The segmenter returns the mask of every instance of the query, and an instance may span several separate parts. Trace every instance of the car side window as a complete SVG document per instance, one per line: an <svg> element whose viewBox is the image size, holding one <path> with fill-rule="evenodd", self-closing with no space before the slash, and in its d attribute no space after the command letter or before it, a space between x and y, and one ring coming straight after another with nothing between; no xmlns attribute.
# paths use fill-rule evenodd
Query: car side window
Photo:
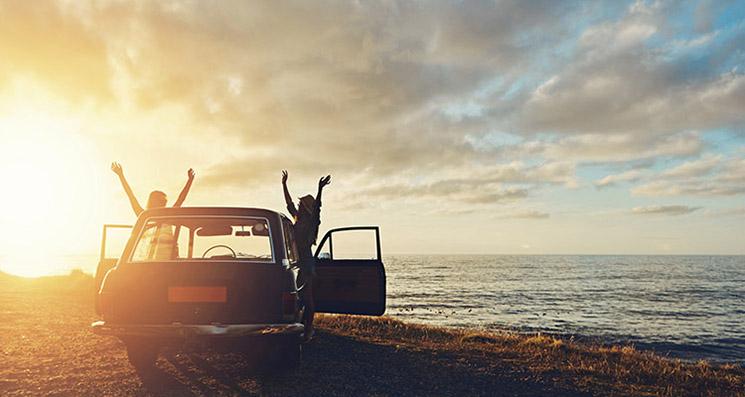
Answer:
<svg viewBox="0 0 745 397"><path fill-rule="evenodd" d="M285 245L287 257L292 264L296 263L298 258L297 251L294 239L293 226L287 219L283 219L283 226L285 241Z"/></svg>

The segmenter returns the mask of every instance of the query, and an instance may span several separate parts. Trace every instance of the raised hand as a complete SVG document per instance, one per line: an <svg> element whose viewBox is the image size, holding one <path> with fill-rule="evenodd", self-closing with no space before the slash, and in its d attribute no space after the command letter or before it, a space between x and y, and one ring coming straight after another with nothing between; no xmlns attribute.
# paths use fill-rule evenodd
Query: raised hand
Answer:
<svg viewBox="0 0 745 397"><path fill-rule="evenodd" d="M327 176L320 178L319 183L318 182L319 189L322 188L331 183L331 175L327 175Z"/></svg>
<svg viewBox="0 0 745 397"><path fill-rule="evenodd" d="M282 182L284 185L287 181L288 177L288 172L286 170L282 170Z"/></svg>
<svg viewBox="0 0 745 397"><path fill-rule="evenodd" d="M123 173L123 169L121 165L117 162L112 162L111 169L114 173L118 175L123 188L130 202L130 204L136 216L140 216L138 215L143 212L143 209L137 200Z"/></svg>
<svg viewBox="0 0 745 397"><path fill-rule="evenodd" d="M177 199L175 203L174 202L174 207L181 207L187 196L193 182L195 175L194 170L190 168L187 172L188 179Z"/></svg>
<svg viewBox="0 0 745 397"><path fill-rule="evenodd" d="M121 165L117 162L112 162L111 166L111 170L116 174L119 176L122 176L123 174L123 169Z"/></svg>

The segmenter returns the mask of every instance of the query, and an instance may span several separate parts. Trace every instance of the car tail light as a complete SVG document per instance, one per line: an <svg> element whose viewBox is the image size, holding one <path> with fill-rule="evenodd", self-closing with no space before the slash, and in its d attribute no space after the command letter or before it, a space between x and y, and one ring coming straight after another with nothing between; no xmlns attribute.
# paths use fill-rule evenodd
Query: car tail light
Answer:
<svg viewBox="0 0 745 397"><path fill-rule="evenodd" d="M282 295L282 302L283 318L289 320L294 319L296 308L297 298L296 293L284 292Z"/></svg>

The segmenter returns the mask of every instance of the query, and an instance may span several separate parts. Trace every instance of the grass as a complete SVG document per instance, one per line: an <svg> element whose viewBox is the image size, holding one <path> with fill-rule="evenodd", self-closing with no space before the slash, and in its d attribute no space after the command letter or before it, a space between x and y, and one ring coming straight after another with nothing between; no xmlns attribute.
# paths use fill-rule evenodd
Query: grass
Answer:
<svg viewBox="0 0 745 397"><path fill-rule="evenodd" d="M638 350L631 346L609 346L576 342L541 334L525 335L508 332L486 332L437 327L406 323L387 317L378 318L326 315L319 318L319 327L340 335L348 335L377 343L463 353L475 356L481 355L508 362L512 365L524 368L536 376L550 379L564 386L596 394L670 396L693 395L702 396L745 395L745 369L735 364L714 365L702 360L697 363L689 363L660 356L652 352Z"/></svg>

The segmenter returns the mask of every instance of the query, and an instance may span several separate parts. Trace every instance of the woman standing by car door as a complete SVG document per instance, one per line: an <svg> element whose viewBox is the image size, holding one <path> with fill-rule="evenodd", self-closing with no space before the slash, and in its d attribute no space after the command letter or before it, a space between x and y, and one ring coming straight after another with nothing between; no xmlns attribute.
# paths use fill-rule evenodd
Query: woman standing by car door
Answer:
<svg viewBox="0 0 745 397"><path fill-rule="evenodd" d="M294 220L294 226L293 230L300 263L300 272L299 277L304 284L301 291L305 306L303 322L305 326L304 340L308 341L314 336L313 323L315 308L312 285L315 274L315 260L311 248L316 242L320 220L321 197L323 188L331 182L331 176L327 175L319 180L317 194L315 198L311 195L306 195L300 198L297 208L293 202L287 186L288 171L282 170L282 181L284 196L288 210Z"/></svg>

